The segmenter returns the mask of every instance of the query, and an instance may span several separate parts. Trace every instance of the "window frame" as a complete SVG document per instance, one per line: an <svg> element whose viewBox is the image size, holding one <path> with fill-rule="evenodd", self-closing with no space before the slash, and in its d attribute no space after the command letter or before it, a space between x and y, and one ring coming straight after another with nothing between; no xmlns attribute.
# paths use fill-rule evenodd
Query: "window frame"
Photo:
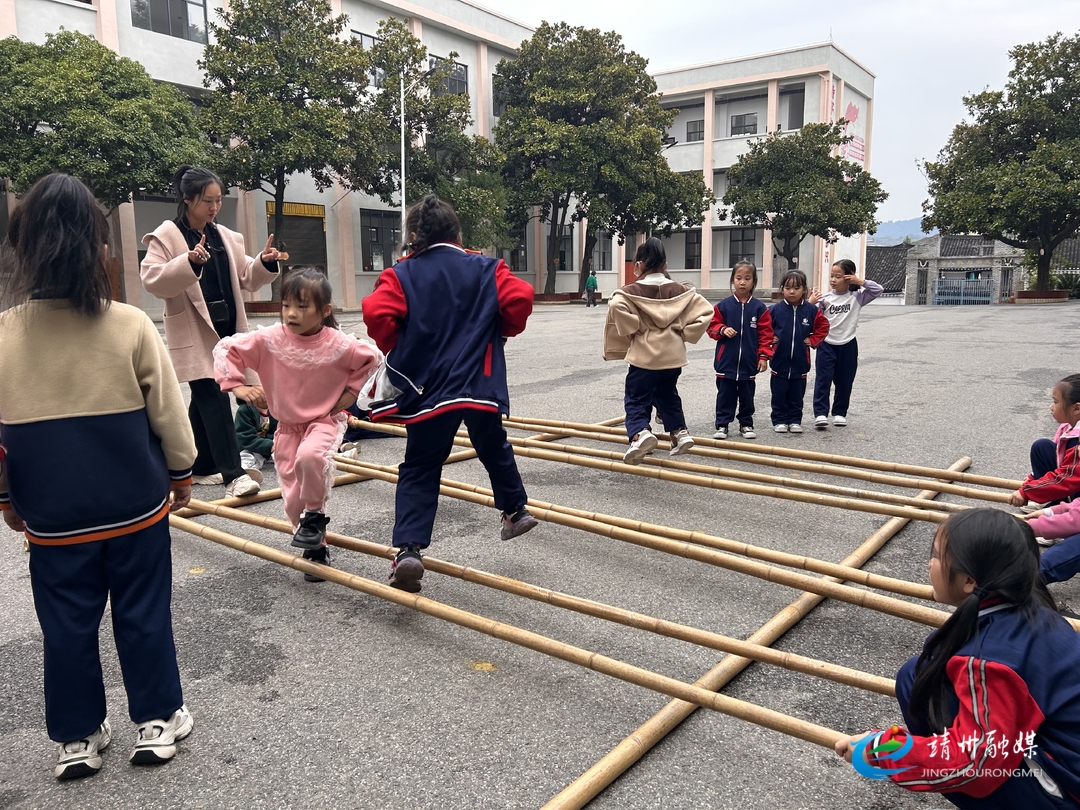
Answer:
<svg viewBox="0 0 1080 810"><path fill-rule="evenodd" d="M689 270L700 270L702 265L702 230L685 230L684 257L684 269Z"/></svg>
<svg viewBox="0 0 1080 810"><path fill-rule="evenodd" d="M732 116L730 117L731 137L748 136L753 136L758 134L758 112L749 112ZM753 120L752 131L748 120L752 117Z"/></svg>
<svg viewBox="0 0 1080 810"><path fill-rule="evenodd" d="M704 141L705 125L705 119L686 121L686 142L691 142ZM699 124L700 127L694 126ZM692 125L695 128L691 129Z"/></svg>
<svg viewBox="0 0 1080 810"><path fill-rule="evenodd" d="M757 235L757 228L735 228L728 230L729 246L729 268L733 268L739 260L748 260L757 265L756 249ZM749 253L741 252L736 255L735 248L736 243L741 246L749 244L751 249Z"/></svg>

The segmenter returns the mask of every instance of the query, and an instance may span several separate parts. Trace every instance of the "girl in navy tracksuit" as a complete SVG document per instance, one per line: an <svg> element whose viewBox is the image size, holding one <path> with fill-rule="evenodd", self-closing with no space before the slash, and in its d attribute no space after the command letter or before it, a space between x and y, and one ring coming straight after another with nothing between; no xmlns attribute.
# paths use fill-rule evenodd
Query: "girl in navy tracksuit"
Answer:
<svg viewBox="0 0 1080 810"><path fill-rule="evenodd" d="M973 509L953 515L939 527L929 564L935 600L957 607L941 628L930 635L919 658L909 660L898 672L895 692L906 724L843 739L836 744L836 752L848 760L859 755L857 769L869 776L888 768L891 781L911 791L936 792L958 807L985 810L1044 810L1080 807L1080 636L1055 609L1053 599L1038 579L1039 555L1032 528L1004 512L991 509Z"/></svg>
<svg viewBox="0 0 1080 810"><path fill-rule="evenodd" d="M805 274L798 270L789 270L781 279L782 300L768 308L774 333L774 350L771 363L772 422L776 433L802 433L802 419L807 375L811 365L810 349L817 348L828 333L829 323L816 305L819 297L815 290L807 298L807 282Z"/></svg>
<svg viewBox="0 0 1080 810"><path fill-rule="evenodd" d="M741 436L747 439L757 438L753 428L754 401L756 374L765 370L773 349L773 332L769 313L764 303L752 296L757 282L757 269L752 262L744 260L736 263L733 269L731 280L732 295L717 303L707 334L718 342L714 362L717 388L715 432L714 439L728 438L728 425L736 416L736 406Z"/></svg>
<svg viewBox="0 0 1080 810"><path fill-rule="evenodd" d="M452 448L456 432L464 419L471 442L490 477L496 506L502 513L502 540L518 536L538 524L525 507L527 496L500 418L510 411L503 342L523 331L532 309L533 288L512 274L505 262L463 249L459 221L452 207L431 194L407 212L406 227L412 252L381 274L374 292L361 302L368 334L385 354L388 378L401 393L393 399L372 405L371 420L405 423L408 435L404 461L399 468L393 546L399 550L390 573L391 586L418 593L424 568L420 551L429 546L437 507L442 464Z"/></svg>

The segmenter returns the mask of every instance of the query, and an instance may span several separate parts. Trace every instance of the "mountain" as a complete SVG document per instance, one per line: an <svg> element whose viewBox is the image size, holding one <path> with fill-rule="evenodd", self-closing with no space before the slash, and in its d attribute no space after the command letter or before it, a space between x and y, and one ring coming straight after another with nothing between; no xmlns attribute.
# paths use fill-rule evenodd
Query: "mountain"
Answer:
<svg viewBox="0 0 1080 810"><path fill-rule="evenodd" d="M917 241L931 234L923 233L921 229L921 218L913 218L905 220L883 222L878 225L876 233L870 236L871 243L877 245L891 245L903 242L906 237L910 237L912 241ZM931 233L937 233L936 229Z"/></svg>

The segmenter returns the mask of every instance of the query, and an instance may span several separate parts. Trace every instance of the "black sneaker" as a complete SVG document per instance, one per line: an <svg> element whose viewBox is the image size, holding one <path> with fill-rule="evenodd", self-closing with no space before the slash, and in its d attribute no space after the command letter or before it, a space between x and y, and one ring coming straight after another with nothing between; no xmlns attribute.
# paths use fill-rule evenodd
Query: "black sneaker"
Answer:
<svg viewBox="0 0 1080 810"><path fill-rule="evenodd" d="M326 515L319 511L312 512L308 511L302 516L298 527L290 544L295 547L312 550L318 549L325 544L326 529L329 519Z"/></svg>
<svg viewBox="0 0 1080 810"><path fill-rule="evenodd" d="M305 550L302 556L306 560L328 566L331 565L329 547L325 544L319 548L311 550ZM315 583L320 583L326 580L312 573L305 572L304 577L305 581Z"/></svg>
<svg viewBox="0 0 1080 810"><path fill-rule="evenodd" d="M420 581L424 574L425 570L420 550L417 546L409 545L399 550L392 564L388 584L392 587L411 593L418 593L421 589Z"/></svg>
<svg viewBox="0 0 1080 810"><path fill-rule="evenodd" d="M503 513L501 523L501 540L505 541L522 535L538 525L537 519L523 506L512 513Z"/></svg>

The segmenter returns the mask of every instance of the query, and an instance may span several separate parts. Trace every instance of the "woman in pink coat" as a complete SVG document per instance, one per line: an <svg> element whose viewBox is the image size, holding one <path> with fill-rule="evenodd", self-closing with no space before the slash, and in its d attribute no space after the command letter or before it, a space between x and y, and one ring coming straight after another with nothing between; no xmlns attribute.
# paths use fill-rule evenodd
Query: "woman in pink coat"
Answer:
<svg viewBox="0 0 1080 810"><path fill-rule="evenodd" d="M208 169L181 166L173 178L179 201L176 220L167 221L142 239L148 250L141 264L141 278L146 291L165 301L165 338L178 379L190 385L191 401L188 413L194 433L198 454L193 466L194 484L225 484L227 497L258 493L260 485L242 469L229 396L223 393L214 379L212 350L221 338L249 330L240 290L254 291L275 280L278 261L289 257L272 247L272 234L259 257L247 257L243 236L213 222L221 208L224 183Z"/></svg>

